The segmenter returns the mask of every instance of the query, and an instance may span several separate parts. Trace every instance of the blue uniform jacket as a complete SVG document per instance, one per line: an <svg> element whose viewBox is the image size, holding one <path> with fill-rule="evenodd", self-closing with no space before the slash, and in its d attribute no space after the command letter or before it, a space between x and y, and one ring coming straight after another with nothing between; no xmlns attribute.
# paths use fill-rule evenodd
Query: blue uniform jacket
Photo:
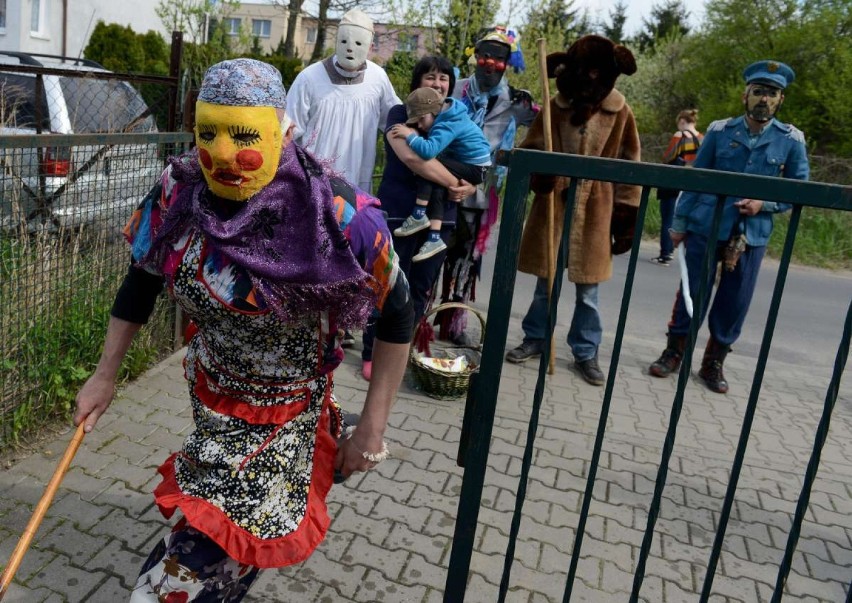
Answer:
<svg viewBox="0 0 852 603"><path fill-rule="evenodd" d="M711 122L696 158L693 167L756 175L780 177L807 180L809 176L809 165L807 157L804 136L801 131L793 126L772 119L752 149L749 145L749 130L744 116ZM709 237L717 195L684 191L677 202L672 228L676 232L694 232ZM787 211L792 207L788 204L765 201L762 210L754 216L744 217L745 229L748 244L752 246L766 246L773 227L773 214ZM718 235L719 240L728 240L740 215L734 203L742 197L726 197L721 226Z"/></svg>

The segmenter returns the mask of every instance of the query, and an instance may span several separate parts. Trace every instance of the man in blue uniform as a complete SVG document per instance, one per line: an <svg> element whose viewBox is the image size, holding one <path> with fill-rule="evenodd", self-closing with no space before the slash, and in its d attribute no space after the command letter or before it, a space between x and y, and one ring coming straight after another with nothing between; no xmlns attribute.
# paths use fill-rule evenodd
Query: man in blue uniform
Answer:
<svg viewBox="0 0 852 603"><path fill-rule="evenodd" d="M809 172L804 136L798 129L775 118L785 98L783 92L796 76L790 67L777 61L766 60L751 64L743 71L746 87L742 98L745 109L744 115L711 123L693 167L749 174L807 180ZM773 214L787 211L792 207L788 204L726 196L716 248L716 261L708 277L711 290L718 262L724 260L724 266L709 316L708 323L710 334L699 374L710 390L725 394L729 389L723 373L723 363L730 348L739 336L753 295L758 273L773 226ZM671 234L675 246L684 241L691 291L698 292L703 259L718 196L684 191L677 204ZM649 369L653 376L666 377L680 367L690 323L680 289L677 294L669 326L667 347ZM701 312L702 322L707 311L706 302Z"/></svg>

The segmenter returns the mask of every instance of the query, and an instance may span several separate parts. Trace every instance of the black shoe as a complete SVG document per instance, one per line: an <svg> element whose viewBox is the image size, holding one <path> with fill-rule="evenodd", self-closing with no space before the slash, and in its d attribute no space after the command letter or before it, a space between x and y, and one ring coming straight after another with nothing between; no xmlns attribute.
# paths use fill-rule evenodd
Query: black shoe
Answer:
<svg viewBox="0 0 852 603"><path fill-rule="evenodd" d="M708 342L699 372L699 376L705 383L710 390L717 393L724 394L728 392L729 386L725 378L723 371L723 363L730 349L730 346L718 343L712 335Z"/></svg>
<svg viewBox="0 0 852 603"><path fill-rule="evenodd" d="M522 363L531 358L537 357L541 356L543 347L542 343L537 341L526 341L510 351L506 354L506 360L513 363Z"/></svg>
<svg viewBox="0 0 852 603"><path fill-rule="evenodd" d="M681 364L685 350L687 337L684 335L676 335L668 334L667 339L667 346L658 359L649 367L649 372L652 376L663 378L667 377L671 374L677 372Z"/></svg>
<svg viewBox="0 0 852 603"><path fill-rule="evenodd" d="M662 266L670 266L673 258L671 255L662 255L651 259L650 262Z"/></svg>
<svg viewBox="0 0 852 603"><path fill-rule="evenodd" d="M723 363L717 360L712 360L702 366L699 372L699 376L710 390L716 393L724 394L728 392L729 386L725 378L723 371Z"/></svg>
<svg viewBox="0 0 852 603"><path fill-rule="evenodd" d="M356 342L354 336L348 331L346 331L343 336L341 342L341 347L346 348L353 348Z"/></svg>
<svg viewBox="0 0 852 603"><path fill-rule="evenodd" d="M592 385L601 386L605 383L605 377L599 366L597 356L581 361L575 360L575 366L577 367L585 381Z"/></svg>

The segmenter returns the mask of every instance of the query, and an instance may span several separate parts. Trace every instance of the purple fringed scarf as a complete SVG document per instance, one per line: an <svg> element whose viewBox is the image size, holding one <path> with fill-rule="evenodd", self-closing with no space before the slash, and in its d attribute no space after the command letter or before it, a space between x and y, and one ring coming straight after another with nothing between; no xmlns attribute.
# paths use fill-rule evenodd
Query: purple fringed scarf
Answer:
<svg viewBox="0 0 852 603"><path fill-rule="evenodd" d="M165 215L163 223L155 234L151 249L141 263L161 267L168 253L188 228L194 228L203 233L209 243L232 261L247 270L257 291L261 294L271 309L285 320L307 319L322 311L332 312L339 326L344 328L364 326L376 300L369 275L359 266L336 219L331 187L319 163L294 143L283 149L277 171L272 182L245 203L245 207L228 219L220 219L210 206L207 186L194 151L171 159L172 175L181 187Z"/></svg>

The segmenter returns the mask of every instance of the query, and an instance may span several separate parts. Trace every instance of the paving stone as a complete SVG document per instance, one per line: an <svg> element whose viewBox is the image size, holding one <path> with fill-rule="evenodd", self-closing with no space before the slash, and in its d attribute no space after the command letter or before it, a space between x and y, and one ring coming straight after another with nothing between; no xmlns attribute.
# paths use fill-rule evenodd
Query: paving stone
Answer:
<svg viewBox="0 0 852 603"><path fill-rule="evenodd" d="M103 545L101 538L91 536L80 530L71 521L64 521L59 523L48 532L43 531L39 539L39 545L42 549L55 551L58 555L63 555L71 561L74 565L83 566L85 560L89 559L97 553Z"/></svg>
<svg viewBox="0 0 852 603"><path fill-rule="evenodd" d="M447 575L447 570L446 566L433 563L417 553L413 553L408 556L407 562L400 576L401 582L407 585L418 585L426 587L433 590L443 592L446 583Z"/></svg>
<svg viewBox="0 0 852 603"><path fill-rule="evenodd" d="M449 537L437 535L430 536L426 534L414 532L401 524L395 522L382 546L391 551L411 551L425 558L426 562L436 565L440 564L448 557L452 541Z"/></svg>
<svg viewBox="0 0 852 603"><path fill-rule="evenodd" d="M130 587L125 584L116 576L108 576L104 581L96 586L83 600L93 603L102 602L104 603L126 601L129 597Z"/></svg>
<svg viewBox="0 0 852 603"><path fill-rule="evenodd" d="M426 587L419 585L405 585L398 582L389 582L378 572L374 570L369 570L355 596L352 601L392 603L405 603L422 601L426 594Z"/></svg>
<svg viewBox="0 0 852 603"><path fill-rule="evenodd" d="M321 551L315 551L302 565L302 569L310 569L316 579L334 591L340 598L332 600L343 601L351 601L366 576L368 569L361 565L354 564L342 565L327 559Z"/></svg>
<svg viewBox="0 0 852 603"><path fill-rule="evenodd" d="M807 565L809 577L815 580L825 582L834 581L840 584L849 584L852 567L849 563L852 559L852 551L846 555L846 560L841 560L841 564L836 564L816 556L803 553L802 554Z"/></svg>
<svg viewBox="0 0 852 603"><path fill-rule="evenodd" d="M119 540L124 547L133 550L141 550L145 548L145 544L152 540L152 538L161 536L163 532L163 523L142 521L136 518L129 517L124 510L115 509L102 521L91 528L90 533L96 536L100 535Z"/></svg>
<svg viewBox="0 0 852 603"><path fill-rule="evenodd" d="M283 579L273 571L261 573L244 599L245 603L300 603L305 602L318 603L322 601L329 603L338 600L336 591L316 582L296 580L289 576Z"/></svg>
<svg viewBox="0 0 852 603"><path fill-rule="evenodd" d="M351 509L344 507L336 519L335 528L343 532L348 532L361 535L374 545L379 546L382 544L389 534L393 521L401 519L400 515L389 512L388 515L394 515L394 517L383 517L377 513L370 517L356 515ZM386 498L382 500L391 500Z"/></svg>
<svg viewBox="0 0 852 603"><path fill-rule="evenodd" d="M341 562L346 565L359 564L382 573L389 581L395 581L399 576L407 560L408 551L393 551L381 546L375 546L361 536L356 535L351 544L350 551L341 557Z"/></svg>
<svg viewBox="0 0 852 603"><path fill-rule="evenodd" d="M29 589L19 586L13 582L7 590L3 600L9 603L64 603L68 600L61 594L43 587Z"/></svg>
<svg viewBox="0 0 852 603"><path fill-rule="evenodd" d="M74 563L83 567L95 569L107 574L117 576L126 589L130 589L146 558L134 551L126 549L118 540L111 540L107 542L101 541L100 546L92 557L87 559L83 557L83 563Z"/></svg>
<svg viewBox="0 0 852 603"><path fill-rule="evenodd" d="M102 478L86 474L83 470L78 467L72 466L64 477L61 486L64 490L73 492L78 494L82 500L89 502L94 502L98 495L110 487L116 481L110 477Z"/></svg>
<svg viewBox="0 0 852 603"><path fill-rule="evenodd" d="M417 531L421 531L425 525L431 511L431 507L417 507L401 505L385 495L378 500L374 509L372 517L376 520L381 522L385 527L384 531L386 536L391 523L397 521L404 523L412 530Z"/></svg>
<svg viewBox="0 0 852 603"><path fill-rule="evenodd" d="M842 582L819 580L804 576L798 573L790 575L786 583L786 592L791 599L798 600L808 596L814 597L815 600L822 602L832 602L843 601L846 596L846 590L849 584L849 573L847 567L847 571Z"/></svg>
<svg viewBox="0 0 852 603"><path fill-rule="evenodd" d="M509 538L494 528L490 527L486 527L478 539L476 545L477 550L488 555L499 556L506 556ZM537 570L539 565L541 552L541 546L539 542L519 538L515 541L513 558L519 560L518 562L533 570Z"/></svg>
<svg viewBox="0 0 852 603"><path fill-rule="evenodd" d="M67 557L58 554L46 565L28 579L27 586L37 588L41 587L53 590L59 590L71 601L87 601L87 596L108 579L108 575L101 572L80 568L72 565Z"/></svg>
<svg viewBox="0 0 852 603"><path fill-rule="evenodd" d="M14 577L18 584L26 584L30 586L29 580L36 574L51 563L58 555L52 550L41 549L37 541L34 541L24 556ZM10 559L12 553L18 543L20 534L15 537L4 540L1 544L0 552L4 561Z"/></svg>
<svg viewBox="0 0 852 603"><path fill-rule="evenodd" d="M408 415L402 423L400 427L401 430L414 432L422 435L430 435L432 439L444 441L449 430L448 425L433 421L427 421L412 415Z"/></svg>

